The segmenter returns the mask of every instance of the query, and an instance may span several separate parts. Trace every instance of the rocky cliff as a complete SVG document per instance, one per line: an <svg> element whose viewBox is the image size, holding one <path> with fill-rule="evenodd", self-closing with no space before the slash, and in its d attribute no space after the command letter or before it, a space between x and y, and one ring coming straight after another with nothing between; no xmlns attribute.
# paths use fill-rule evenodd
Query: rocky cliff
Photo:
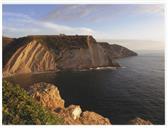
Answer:
<svg viewBox="0 0 168 128"><path fill-rule="evenodd" d="M137 55L136 53L128 49L118 45L111 45L107 43L99 43L91 36L79 36L77 35L75 36L57 35L55 36L29 36L16 39L10 39L10 41L7 39L3 39L3 44L8 44L3 47L3 75L7 75L19 73L42 72L50 71L71 70L77 70L108 66L113 67L117 67L120 65L114 61L115 58L119 58L124 57ZM5 43L9 41L11 43Z"/></svg>

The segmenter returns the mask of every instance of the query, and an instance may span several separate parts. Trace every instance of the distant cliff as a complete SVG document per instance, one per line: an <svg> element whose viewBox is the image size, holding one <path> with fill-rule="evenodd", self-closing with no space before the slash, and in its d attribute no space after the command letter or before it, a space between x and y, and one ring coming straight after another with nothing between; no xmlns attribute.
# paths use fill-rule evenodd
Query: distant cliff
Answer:
<svg viewBox="0 0 168 128"><path fill-rule="evenodd" d="M113 67L117 67L120 65L114 59L118 58L137 55L136 53L128 49L118 45L111 45L107 43L99 43L91 36L77 36L56 35L52 36L30 36L14 39L7 38L7 37L3 38L3 73L6 75L20 73L43 72L48 71L77 70L93 68L100 67L106 67L108 66Z"/></svg>
<svg viewBox="0 0 168 128"><path fill-rule="evenodd" d="M129 50L129 49L119 45L115 44L111 44L111 45L105 42L100 42L100 44L105 50L106 48L106 51L111 57L115 59L120 58L122 58L132 56L137 56L137 53L133 52L135 51Z"/></svg>

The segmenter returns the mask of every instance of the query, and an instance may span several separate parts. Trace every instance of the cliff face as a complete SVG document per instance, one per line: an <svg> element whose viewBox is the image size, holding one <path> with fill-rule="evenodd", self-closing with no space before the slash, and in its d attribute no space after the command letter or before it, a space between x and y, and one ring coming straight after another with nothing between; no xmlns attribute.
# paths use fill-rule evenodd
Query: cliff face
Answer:
<svg viewBox="0 0 168 128"><path fill-rule="evenodd" d="M26 73L35 71L40 72L38 71L52 70L56 70L56 63L54 55L52 54L46 49L44 47L41 43L38 43L37 41L33 41L21 47L17 49L17 50L12 56L7 63L5 67L5 71L12 73Z"/></svg>
<svg viewBox="0 0 168 128"><path fill-rule="evenodd" d="M128 56L136 55L135 53L121 46L115 45L110 45L107 43L97 43L95 39L91 36L69 36L60 35L56 36L30 36L11 40L13 41L4 48L3 53L3 73L8 75L9 74L21 73L40 72L50 71L69 70L76 70L93 68L111 66L114 67L119 65L115 62L114 63L114 58L118 58Z"/></svg>

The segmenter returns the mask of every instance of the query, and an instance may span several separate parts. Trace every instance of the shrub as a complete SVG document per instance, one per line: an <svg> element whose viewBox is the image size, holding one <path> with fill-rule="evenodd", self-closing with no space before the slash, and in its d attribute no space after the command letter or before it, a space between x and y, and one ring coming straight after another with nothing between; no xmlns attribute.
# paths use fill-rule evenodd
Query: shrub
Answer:
<svg viewBox="0 0 168 128"><path fill-rule="evenodd" d="M51 112L42 106L37 102L30 96L29 96L27 92L18 85L10 83L6 81L3 81L3 120L3 124L63 124L63 119L62 119Z"/></svg>

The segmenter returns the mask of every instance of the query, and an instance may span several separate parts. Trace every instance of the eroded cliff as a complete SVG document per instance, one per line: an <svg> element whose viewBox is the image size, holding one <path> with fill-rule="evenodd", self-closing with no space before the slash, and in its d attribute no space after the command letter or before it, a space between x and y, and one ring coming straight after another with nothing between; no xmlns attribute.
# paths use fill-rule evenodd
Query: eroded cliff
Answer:
<svg viewBox="0 0 168 128"><path fill-rule="evenodd" d="M52 71L69 70L77 70L108 66L113 67L117 67L120 65L114 61L115 58L119 58L123 57L137 55L134 52L121 46L115 45L110 45L107 43L97 43L95 39L91 36L74 36L59 35L55 36L32 36L24 37L12 40L11 43L4 47L3 54L3 74L8 75L21 73L40 72Z"/></svg>

